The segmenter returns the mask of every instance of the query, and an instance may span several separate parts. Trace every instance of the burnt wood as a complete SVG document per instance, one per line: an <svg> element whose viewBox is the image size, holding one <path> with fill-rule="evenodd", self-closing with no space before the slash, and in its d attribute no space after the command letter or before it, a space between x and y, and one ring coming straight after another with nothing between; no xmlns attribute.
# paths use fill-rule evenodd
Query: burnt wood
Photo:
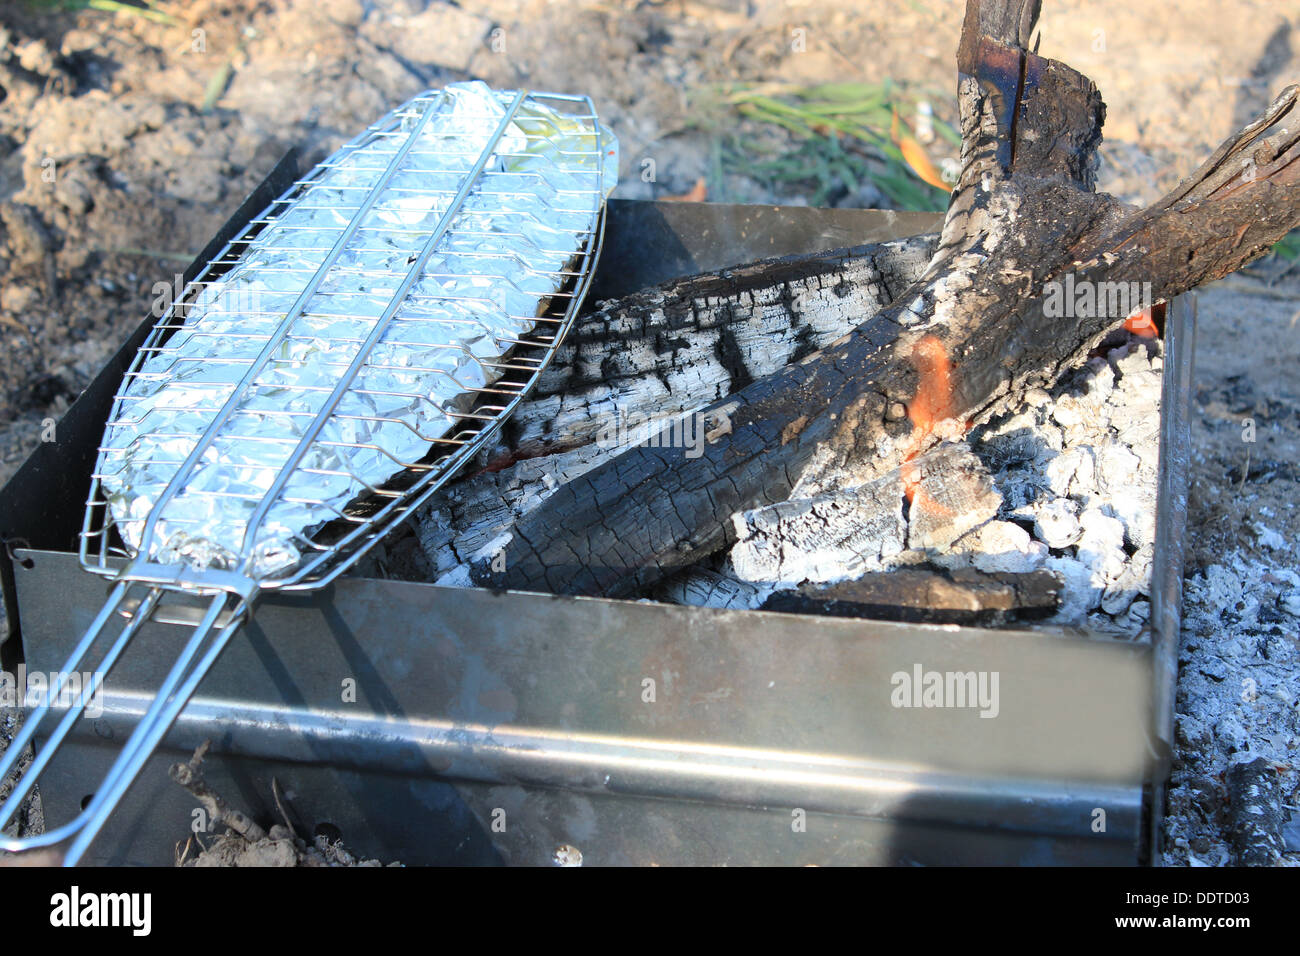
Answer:
<svg viewBox="0 0 1300 956"><path fill-rule="evenodd" d="M937 246L937 235L924 235L794 260L762 262L700 276L608 304L580 318L529 396L508 420L501 439L467 473L423 509L415 524L424 554L432 561L434 576L451 572L494 543L545 501L554 489L626 451L622 429L651 420L665 422L709 406L745 383L761 379L839 339L910 286L923 273ZM400 572L426 580L429 572L411 567ZM753 275L770 284L752 287ZM706 431L726 428L718 419Z"/></svg>
<svg viewBox="0 0 1300 956"><path fill-rule="evenodd" d="M715 425L698 458L679 448L635 446L561 481L535 508L504 528L494 549L473 556L469 574L479 584L568 593L633 595L730 544L732 513L785 499L811 468L854 467L878 475L901 471L910 493L925 489L913 459L941 441L955 439L1003 409L1030 387L1050 385L1128 316L1100 307L1058 315L1061 285L1098 290L1110 283L1146 283L1154 300L1164 300L1257 259L1300 221L1300 128L1296 88L1287 88L1258 120L1228 140L1191 178L1150 208L1136 211L1093 189L1105 109L1094 83L1064 64L1040 57L1027 48L1040 5L1032 0L970 0L958 56L958 95L963 139L962 167L934 256L920 278L862 320L851 332L762 376L736 365L724 395L693 411ZM693 323L709 326L746 296L788 311L791 323L817 324L816 309L832 308L841 270L852 268L851 255L760 263L677 283L605 306L601 314L611 322L645 323L659 311L691 309ZM835 282L811 301L784 297L794 276Z"/></svg>
<svg viewBox="0 0 1300 956"><path fill-rule="evenodd" d="M971 567L947 571L928 568L905 568L892 571L867 573L852 581L823 585L805 585L794 591L779 591L765 599L762 610L920 623L996 626L1045 617L1059 608L1062 584L1051 571L985 574Z"/></svg>

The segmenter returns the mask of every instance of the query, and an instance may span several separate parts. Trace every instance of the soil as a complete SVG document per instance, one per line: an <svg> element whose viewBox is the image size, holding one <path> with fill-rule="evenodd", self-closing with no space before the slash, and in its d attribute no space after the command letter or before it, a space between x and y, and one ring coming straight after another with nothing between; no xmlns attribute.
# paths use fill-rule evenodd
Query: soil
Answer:
<svg viewBox="0 0 1300 956"><path fill-rule="evenodd" d="M623 147L619 197L646 198L688 193L704 177L710 196L736 201L803 202L716 166L717 129L697 107L700 92L726 82L814 83L887 79L930 101L940 120L955 115L953 63L963 4L957 0L790 0L545 1L541 0L197 0L167 4L179 21L171 26L129 14L50 12L49 6L14 2L0 6L0 483L8 477L152 305L155 283L169 283L291 145L313 163L388 109L422 89L476 76L498 86L590 93ZM1299 583L1294 574L1300 453L1299 278L1276 258L1201 294L1184 666L1179 705L1181 733L1170 814L1170 863L1227 861L1225 771L1242 754L1263 754L1278 762L1287 804L1295 807L1297 722ZM1068 62L1097 81L1109 105L1100 187L1136 203L1160 196L1300 74L1300 0L1047 0L1039 53ZM1266 708L1240 697L1243 679L1274 692ZM928 148L936 164L953 157L954 149L938 139ZM880 203L878 196L842 195L842 205Z"/></svg>

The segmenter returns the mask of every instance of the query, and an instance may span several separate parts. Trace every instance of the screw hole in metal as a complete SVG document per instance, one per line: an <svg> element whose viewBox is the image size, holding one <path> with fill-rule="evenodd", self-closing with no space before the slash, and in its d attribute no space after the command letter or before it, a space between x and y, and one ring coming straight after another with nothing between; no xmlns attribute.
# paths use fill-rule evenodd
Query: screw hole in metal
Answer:
<svg viewBox="0 0 1300 956"><path fill-rule="evenodd" d="M3 544L9 557L22 568L28 570L34 568L35 564L34 560L29 556L20 557L15 553L17 548L30 548L30 544L25 538L17 537L4 537L0 539Z"/></svg>
<svg viewBox="0 0 1300 956"><path fill-rule="evenodd" d="M316 825L313 831L313 835L317 840L322 838L331 843L339 843L342 839L342 830L337 826L328 822L321 822Z"/></svg>

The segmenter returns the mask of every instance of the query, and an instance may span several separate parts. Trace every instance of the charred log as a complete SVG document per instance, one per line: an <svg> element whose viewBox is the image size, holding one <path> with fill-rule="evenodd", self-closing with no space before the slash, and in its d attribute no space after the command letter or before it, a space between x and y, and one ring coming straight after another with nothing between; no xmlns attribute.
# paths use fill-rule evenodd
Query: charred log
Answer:
<svg viewBox="0 0 1300 956"><path fill-rule="evenodd" d="M867 478L898 472L914 507L925 507L927 486L917 456L998 413L1030 388L1052 384L1129 314L1096 305L1096 290L1135 283L1157 302L1225 274L1262 255L1300 220L1300 132L1296 88L1286 90L1261 118L1227 141L1191 178L1154 206L1137 212L1093 190L1104 108L1093 82L1063 64L1040 57L1026 48L1039 9L1036 0L970 0L958 56L963 165L936 251L923 275L890 301L839 303L824 279L853 272L855 254L761 264L606 306L600 316L617 331L640 327L668 303L680 316L691 301L690 329L717 329L717 368L697 389L662 388L682 432L701 419L711 427L697 457L686 448L639 444L613 456L596 456L573 473L552 469L553 492L474 554L471 575L477 583L568 593L635 594L731 543L732 513L781 500L817 470L855 468ZM831 328L822 313L857 310L853 331L816 346L789 342L782 368L749 367L727 331L744 296L753 309L785 311L787 327ZM591 441L578 420L590 411L589 398L569 407L569 425L546 434L520 420L514 456L546 454L572 441ZM616 380L621 356L607 352L599 364L584 363L570 384L579 389ZM1093 290L1093 308L1060 310L1063 287ZM798 281L819 277L811 309L792 292L791 270L808 270ZM673 353L671 321L656 354ZM559 418L567 400L562 389L550 395ZM688 393L709 403L692 406Z"/></svg>
<svg viewBox="0 0 1300 956"><path fill-rule="evenodd" d="M1055 611L1060 603L1061 582L1049 571L986 574L972 568L948 571L920 568L866 574L856 580L828 585L806 585L795 591L783 591L769 596L762 606L764 610L910 622L978 626L1003 626L1007 623L1043 617Z"/></svg>
<svg viewBox="0 0 1300 956"><path fill-rule="evenodd" d="M530 396L511 417L504 440L483 455L481 465L439 497L420 517L417 531L436 574L461 573L466 560L492 560L518 520L540 506L553 491L619 455L661 427L687 457L702 449L710 434L727 426L723 416L682 418L730 395L737 368L751 379L763 378L840 338L891 302L923 272L937 245L937 235L928 235L820 255L762 262L696 277L604 305L579 320ZM672 429L684 420L692 427Z"/></svg>

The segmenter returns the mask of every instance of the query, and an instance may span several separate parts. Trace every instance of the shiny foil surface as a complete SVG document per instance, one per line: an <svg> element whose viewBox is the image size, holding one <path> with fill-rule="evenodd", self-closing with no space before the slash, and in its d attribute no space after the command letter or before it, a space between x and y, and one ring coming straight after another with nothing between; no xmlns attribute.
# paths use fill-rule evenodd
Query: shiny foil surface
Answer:
<svg viewBox="0 0 1300 956"><path fill-rule="evenodd" d="M286 575L321 547L310 540L317 529L348 513L349 503L425 457L434 445L479 424L462 418L480 389L493 384L512 340L531 330L593 241L602 204L617 179L617 144L576 100L567 114L530 95L525 99L405 295L401 287L500 125L515 95L468 82L418 96L315 168L290 203L273 207L264 226L227 272L208 282L184 309L183 324L129 374L100 454L100 485L117 530L133 554L143 549L146 519L159 507L145 550L152 561L240 571L259 579ZM387 308L399 302L390 323L296 465L299 446ZM172 496L159 503L180 467L215 421L215 438ZM349 222L371 197L358 229L340 246ZM251 372L251 384L232 409L221 410ZM410 144L387 184L376 190L393 158ZM279 493L269 494L282 471L288 475Z"/></svg>

